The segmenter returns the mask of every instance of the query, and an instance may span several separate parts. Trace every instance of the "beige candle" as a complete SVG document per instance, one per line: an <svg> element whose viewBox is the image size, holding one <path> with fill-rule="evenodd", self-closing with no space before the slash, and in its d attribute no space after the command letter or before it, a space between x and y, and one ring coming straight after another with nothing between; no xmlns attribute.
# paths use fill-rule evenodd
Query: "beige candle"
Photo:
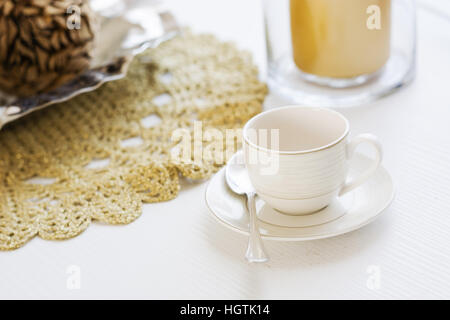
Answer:
<svg viewBox="0 0 450 320"><path fill-rule="evenodd" d="M298 68L307 73L324 77L339 78L351 78L362 75L374 73L385 65L389 57L390 51L390 30L391 0L290 0L291 26L294 61Z"/></svg>

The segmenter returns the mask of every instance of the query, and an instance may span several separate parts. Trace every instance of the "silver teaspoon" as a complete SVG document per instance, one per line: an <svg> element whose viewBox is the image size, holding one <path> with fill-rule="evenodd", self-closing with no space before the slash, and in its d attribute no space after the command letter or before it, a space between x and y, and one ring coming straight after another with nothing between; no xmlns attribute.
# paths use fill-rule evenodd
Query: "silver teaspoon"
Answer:
<svg viewBox="0 0 450 320"><path fill-rule="evenodd" d="M258 219L256 215L256 209L255 202L256 192L249 178L244 162L243 151L239 151L228 161L226 168L226 180L229 187L233 192L239 195L246 195L247 201L247 207L250 219L249 234L249 240L245 258L250 262L267 262L269 259L265 251L258 225Z"/></svg>

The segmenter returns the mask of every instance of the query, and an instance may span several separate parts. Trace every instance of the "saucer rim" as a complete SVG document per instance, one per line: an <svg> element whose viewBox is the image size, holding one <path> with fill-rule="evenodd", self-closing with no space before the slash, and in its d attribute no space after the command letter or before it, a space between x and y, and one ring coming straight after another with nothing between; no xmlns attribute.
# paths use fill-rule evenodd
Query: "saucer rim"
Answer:
<svg viewBox="0 0 450 320"><path fill-rule="evenodd" d="M357 230L371 223L380 217L392 203L396 195L396 189L391 175L387 169L384 166L380 165L379 169L382 169L386 173L392 187L392 191L389 197L381 207L376 214L360 223L353 226L343 231L339 231L331 233L312 235L303 237L295 236L290 237L261 234L261 238L265 240L291 242L309 241L330 238L346 234ZM216 221L227 228L243 235L249 236L249 232L233 225L221 219L212 209L208 201L207 194L212 181L212 178L206 186L204 194L205 203L210 213ZM289 229L304 229L313 227L315 226L301 227L293 227L274 225L261 220L258 220L262 223L275 226L278 228ZM333 220L326 222L320 225L325 225L341 219L347 215L347 213ZM370 158L360 153L358 153L354 156L364 158L370 162ZM217 175L226 169L223 167L214 175Z"/></svg>

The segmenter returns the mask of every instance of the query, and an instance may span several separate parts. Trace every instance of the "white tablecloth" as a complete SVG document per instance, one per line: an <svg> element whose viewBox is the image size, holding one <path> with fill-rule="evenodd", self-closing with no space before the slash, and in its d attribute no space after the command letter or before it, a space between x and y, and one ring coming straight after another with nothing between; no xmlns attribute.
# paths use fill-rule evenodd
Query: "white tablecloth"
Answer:
<svg viewBox="0 0 450 320"><path fill-rule="evenodd" d="M169 202L147 205L141 218L127 226L109 226L94 224L80 236L68 241L50 242L36 238L19 250L0 253L0 298L279 298L450 298L450 23L421 8L419 12L418 47L418 72L416 81L406 89L371 105L342 110L351 122L353 133L371 132L379 136L385 149L384 165L392 174L397 190L396 199L382 217L372 224L352 233L330 239L299 243L266 242L272 260L266 265L248 265L243 257L248 239L217 224L204 204L204 191L207 183L185 184L178 198ZM261 12L257 0L231 0L223 1L201 0L169 0L169 4L185 23L190 24L194 31L207 31L215 33L223 39L236 41L239 46L252 51L261 70L265 71L265 55ZM284 104L276 96L270 96L266 103L267 108Z"/></svg>

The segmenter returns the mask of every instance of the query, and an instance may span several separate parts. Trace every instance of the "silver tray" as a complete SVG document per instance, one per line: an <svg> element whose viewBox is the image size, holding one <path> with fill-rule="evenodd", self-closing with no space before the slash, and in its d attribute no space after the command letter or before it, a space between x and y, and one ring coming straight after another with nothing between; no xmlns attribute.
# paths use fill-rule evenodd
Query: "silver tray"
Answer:
<svg viewBox="0 0 450 320"><path fill-rule="evenodd" d="M180 28L172 14L166 9L161 1L145 0L120 0L112 1L92 0L92 8L100 14L100 30L96 40L96 44L90 69L72 81L50 92L25 98L21 98L0 93L0 129L6 124L22 117L32 112L60 102L66 101L80 94L98 89L104 83L122 78L126 75L129 64L134 56L149 48L156 47L162 42L172 38L180 32Z"/></svg>

